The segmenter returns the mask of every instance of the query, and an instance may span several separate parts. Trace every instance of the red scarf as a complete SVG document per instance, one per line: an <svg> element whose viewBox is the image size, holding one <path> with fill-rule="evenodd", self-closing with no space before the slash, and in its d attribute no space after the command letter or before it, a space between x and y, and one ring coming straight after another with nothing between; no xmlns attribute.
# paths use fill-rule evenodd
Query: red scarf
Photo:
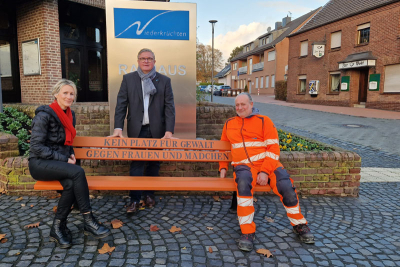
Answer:
<svg viewBox="0 0 400 267"><path fill-rule="evenodd" d="M50 106L55 112L60 120L64 128L65 132L65 136L66 136L64 145L67 145L72 146L73 140L76 135L76 131L73 125L73 119L71 110L68 106L66 113L62 110L57 101L56 99Z"/></svg>

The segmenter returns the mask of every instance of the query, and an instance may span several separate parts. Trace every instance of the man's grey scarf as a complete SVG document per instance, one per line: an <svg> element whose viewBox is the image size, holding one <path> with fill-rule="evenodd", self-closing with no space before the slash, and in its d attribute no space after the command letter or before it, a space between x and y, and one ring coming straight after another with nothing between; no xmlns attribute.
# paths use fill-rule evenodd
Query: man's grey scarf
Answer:
<svg viewBox="0 0 400 267"><path fill-rule="evenodd" d="M143 73L143 71L139 67L137 70L138 73L142 81L143 91L145 95L153 95L156 93L156 89L152 81L152 79L154 79L156 75L156 72L155 67L148 73L147 74Z"/></svg>

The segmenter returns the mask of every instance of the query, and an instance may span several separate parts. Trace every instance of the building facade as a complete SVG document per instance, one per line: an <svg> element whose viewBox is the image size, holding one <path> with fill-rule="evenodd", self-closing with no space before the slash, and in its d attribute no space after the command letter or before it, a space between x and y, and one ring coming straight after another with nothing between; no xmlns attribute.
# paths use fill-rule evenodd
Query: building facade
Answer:
<svg viewBox="0 0 400 267"><path fill-rule="evenodd" d="M50 93L53 85L61 78L66 78L75 82L78 89L78 95L77 102L108 102L107 62L106 41L105 0L0 0L0 72L3 103L43 104L52 102L53 98Z"/></svg>
<svg viewBox="0 0 400 267"><path fill-rule="evenodd" d="M295 32L315 14L316 9L292 21L290 17L283 18L281 22L276 22L274 30L269 29L268 32L260 36L255 40L244 45L242 53L238 55L231 60L232 77L231 87L238 89L244 89L247 87L249 93L254 94L274 94L275 81L286 80L287 76L289 42L288 35Z"/></svg>
<svg viewBox="0 0 400 267"><path fill-rule="evenodd" d="M287 101L291 102L354 107L355 106L400 111L400 1L376 0L368 0L361 3L355 1L339 0L331 0L299 31L290 35L289 58L287 92Z"/></svg>

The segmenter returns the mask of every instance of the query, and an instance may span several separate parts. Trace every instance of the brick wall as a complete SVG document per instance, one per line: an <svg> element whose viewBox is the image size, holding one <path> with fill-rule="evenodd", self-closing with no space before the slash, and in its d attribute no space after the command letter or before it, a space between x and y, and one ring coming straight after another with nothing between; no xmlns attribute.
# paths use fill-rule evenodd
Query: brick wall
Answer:
<svg viewBox="0 0 400 267"><path fill-rule="evenodd" d="M20 69L20 74L22 103L47 103L51 101L52 97L50 93L52 87L58 80L62 78L61 69L60 40L59 31L58 0L35 0L21 4L17 9L17 19L18 45ZM22 42L34 39L39 38L40 47L41 75L25 76L23 73L23 63L21 46Z"/></svg>
<svg viewBox="0 0 400 267"><path fill-rule="evenodd" d="M350 90L337 93L329 93L329 72L339 71L338 62L344 60L348 55L361 52L370 51L377 59L375 68L369 68L369 74L381 74L380 85L380 91L367 91L366 108L375 108L400 111L400 94L396 94L384 93L385 65L396 64L400 64L400 30L399 26L400 16L400 1L392 4L344 19L294 36L290 37L289 55L288 94L287 102L343 106L352 106L358 103L359 85L359 69L341 70L341 76L350 76ZM297 94L298 80L298 75L307 75L307 85L309 80L320 80L320 91L317 97L312 97L308 94ZM356 45L357 36L357 26L369 22L371 23L370 40L368 45ZM312 42L326 42L325 51L325 55L321 58L312 57ZM330 50L331 32L342 31L341 42L341 48ZM308 56L299 58L300 48L300 42L304 40L308 40Z"/></svg>
<svg viewBox="0 0 400 267"><path fill-rule="evenodd" d="M355 153L341 150L333 152L281 152L280 160L291 175L297 189L300 194L350 196L358 196L358 189L360 181L361 158ZM0 159L0 185L13 194L48 194L52 192L32 192L34 181L30 176L27 159L22 157L9 157ZM105 136L109 134L109 109L107 103L94 103L92 104L76 104L72 107L76 111L78 136ZM235 115L235 109L231 106L205 102L201 102L197 108L197 138L219 139L225 120ZM164 176L187 177L218 177L218 164L205 162L192 163L174 162L167 162L161 164L160 175ZM81 164L87 175L127 175L129 171L129 161L98 161L82 160ZM6 105L16 107L20 110L31 112L36 106L12 105ZM231 168L227 177L233 177Z"/></svg>

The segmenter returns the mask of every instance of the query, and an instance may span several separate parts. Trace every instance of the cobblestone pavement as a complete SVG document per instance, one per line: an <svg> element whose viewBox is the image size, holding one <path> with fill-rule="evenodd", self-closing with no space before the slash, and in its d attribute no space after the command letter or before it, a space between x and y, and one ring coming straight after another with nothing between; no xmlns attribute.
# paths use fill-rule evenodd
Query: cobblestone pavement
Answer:
<svg viewBox="0 0 400 267"><path fill-rule="evenodd" d="M258 108L261 114L269 116L273 121L276 127L295 134L314 139L318 141L356 152L362 157L362 167L400 168L400 146L394 145L400 142L400 135L396 133L400 126L400 120L390 120L358 117L297 108L263 103L255 103L254 106ZM215 97L213 102L234 105L234 98L220 97Z"/></svg>
<svg viewBox="0 0 400 267"><path fill-rule="evenodd" d="M301 244L293 232L278 197L274 196L257 196L255 221L257 225L255 248L268 248L275 257L267 258L254 252L244 253L239 250L235 240L240 237L240 229L235 215L228 212L230 200L215 201L211 196L158 196L158 205L154 209L141 211L138 216L129 218L125 215L124 206L127 200L119 196L107 196L93 199L92 204L98 218L105 223L117 218L125 223L121 228L112 230L112 235L100 241L82 235L82 218L77 214L71 214L68 225L73 233L73 247L67 250L55 247L54 243L49 242L49 232L53 213L52 209L57 203L58 199L47 199L43 197L24 197L18 202L15 196L0 196L0 233L5 233L8 241L0 244L0 266L182 266L383 266L400 266L400 233L398 229L400 218L398 210L400 183L362 183L359 198L321 197L304 197L300 199L302 209L316 237L315 245ZM106 242L116 250L110 254L99 254L97 250ZM26 224L40 222L39 228L23 229ZM150 224L155 224L161 229L156 232L149 232ZM167 231L173 226L181 227L182 231L177 233ZM273 218L274 222L268 222L265 217ZM209 246L213 252L209 253Z"/></svg>

